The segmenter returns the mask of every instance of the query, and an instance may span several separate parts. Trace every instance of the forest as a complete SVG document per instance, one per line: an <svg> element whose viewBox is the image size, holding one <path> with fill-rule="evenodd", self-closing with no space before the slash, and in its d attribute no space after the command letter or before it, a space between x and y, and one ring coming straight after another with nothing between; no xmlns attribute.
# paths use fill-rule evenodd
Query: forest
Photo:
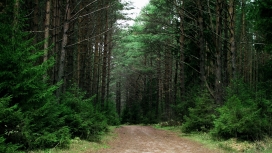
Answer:
<svg viewBox="0 0 272 153"><path fill-rule="evenodd" d="M90 141L98 141L101 135L107 133L109 126L124 124L149 124L164 123L169 126L180 125L182 132L188 133L196 131L207 132L213 136L226 139L231 138L253 141L272 136L272 44L270 40L272 36L272 0L150 0L149 4L143 8L131 27L119 22L131 20L122 10L134 9L129 1L111 0L6 0L0 2L0 152L10 153L57 147L64 148L69 146L72 138L78 138Z"/></svg>

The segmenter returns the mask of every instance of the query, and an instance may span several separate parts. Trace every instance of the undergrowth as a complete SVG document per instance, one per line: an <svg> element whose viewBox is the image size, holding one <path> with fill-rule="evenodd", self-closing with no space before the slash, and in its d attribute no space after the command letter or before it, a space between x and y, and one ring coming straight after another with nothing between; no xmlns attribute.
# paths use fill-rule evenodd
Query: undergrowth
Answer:
<svg viewBox="0 0 272 153"><path fill-rule="evenodd" d="M210 133L202 132L183 133L180 126L173 127L173 126L162 127L158 124L156 124L152 127L159 129L171 131L177 133L180 137L187 138L205 145L207 147L211 149L222 150L219 152L229 152L236 153L234 152L240 153L238 152L254 153L258 152L267 153L271 153L272 151L272 138L268 137L266 137L262 140L256 141L250 141L240 140L235 138L227 139L214 138Z"/></svg>
<svg viewBox="0 0 272 153"><path fill-rule="evenodd" d="M75 137L75 138L71 140L71 144L70 144L69 148L54 148L43 150L39 150L28 152L31 153L79 153L88 151L90 152L94 152L101 149L105 148L109 148L108 144L107 144L108 142L116 137L116 134L113 132L116 127L117 126L110 126L109 129L109 131L102 134L99 141L97 142L92 142L85 140L78 138L80 137Z"/></svg>

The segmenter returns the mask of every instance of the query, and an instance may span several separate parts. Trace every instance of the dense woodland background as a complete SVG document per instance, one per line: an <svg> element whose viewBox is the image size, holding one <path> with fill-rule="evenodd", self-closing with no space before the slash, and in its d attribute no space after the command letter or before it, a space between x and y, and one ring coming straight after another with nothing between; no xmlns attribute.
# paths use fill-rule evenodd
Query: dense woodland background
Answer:
<svg viewBox="0 0 272 153"><path fill-rule="evenodd" d="M121 123L136 124L140 123L149 124L163 122L169 125L181 124L184 132L200 131L209 132L216 137L229 138L233 137L250 140L258 140L272 135L272 61L271 56L272 44L270 40L272 36L272 0L150 0L149 4L142 9L133 26L125 27L119 21L123 22L129 19L120 11L133 8L128 3L116 0L10 0L0 2L0 81L0 152L13 152L58 147L68 147L71 139L77 137L92 141L98 141L100 135L106 132L109 125L117 125Z"/></svg>

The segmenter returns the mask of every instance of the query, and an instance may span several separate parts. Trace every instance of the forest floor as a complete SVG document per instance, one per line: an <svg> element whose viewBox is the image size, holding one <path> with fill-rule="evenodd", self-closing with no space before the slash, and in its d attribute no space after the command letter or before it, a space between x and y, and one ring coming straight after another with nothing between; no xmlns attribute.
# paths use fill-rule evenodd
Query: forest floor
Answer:
<svg viewBox="0 0 272 153"><path fill-rule="evenodd" d="M108 142L109 147L101 149L95 151L97 153L218 153L222 151L218 150L213 150L205 147L201 144L188 139L179 137L176 133L169 131L162 130L156 129L150 126L130 125L132 126L122 126L115 129L115 134L116 132L117 137ZM93 153L94 151L88 151L85 153Z"/></svg>

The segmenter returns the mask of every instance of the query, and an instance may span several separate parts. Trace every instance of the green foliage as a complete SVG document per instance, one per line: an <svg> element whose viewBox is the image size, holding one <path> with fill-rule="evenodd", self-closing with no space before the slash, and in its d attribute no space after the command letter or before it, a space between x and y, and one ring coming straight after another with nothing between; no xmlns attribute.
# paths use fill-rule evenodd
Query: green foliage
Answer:
<svg viewBox="0 0 272 153"><path fill-rule="evenodd" d="M272 93L271 95L272 89L272 61L271 59L266 62L266 63L257 65L259 66L259 70L258 70L260 82L258 84L257 88L262 90L261 91L261 92L259 91L258 97L264 99L262 98L270 99L271 101L272 97Z"/></svg>
<svg viewBox="0 0 272 153"><path fill-rule="evenodd" d="M250 19L248 20L254 20L254 30L256 30L260 36L256 38L258 42L264 42L254 45L255 46L257 50L263 51L263 49L270 53L272 52L272 44L270 40L270 39L272 36L271 26L272 24L272 7L271 9L272 1L270 0L254 0L256 1L252 2L251 8L249 13Z"/></svg>
<svg viewBox="0 0 272 153"><path fill-rule="evenodd" d="M121 123L124 124L130 123L131 112L130 111L128 107L125 107L122 112L121 117Z"/></svg>
<svg viewBox="0 0 272 153"><path fill-rule="evenodd" d="M272 136L272 104L270 96L269 95L269 100L268 100L266 91L261 90L256 93L256 98L257 106L260 112L259 113L260 115L261 125L259 125L262 130L263 135L267 135ZM268 89L266 90L270 90L272 89Z"/></svg>
<svg viewBox="0 0 272 153"><path fill-rule="evenodd" d="M53 101L49 101L44 104L44 105L40 107L35 110L27 111L24 114L24 125L22 128L23 140L24 144L28 149L43 148L49 148L57 146L60 147L67 147L69 144L70 138L71 136L69 127L65 124L64 116L62 116L62 109L55 101L51 99Z"/></svg>
<svg viewBox="0 0 272 153"><path fill-rule="evenodd" d="M0 116L0 152L10 153L14 153L19 147L19 145L14 144L10 143L6 143L5 140L7 140L3 137L9 135L13 135L19 132L13 129L15 128L11 127L15 125L22 119L22 114L21 112L16 105L11 107L10 108L9 103L11 100L11 96L7 97L0 98L0 111L1 109ZM14 121L14 125L9 124L10 119L11 120ZM9 125L10 127L8 127Z"/></svg>
<svg viewBox="0 0 272 153"><path fill-rule="evenodd" d="M200 94L199 88L200 90L200 86L194 85L190 85L192 86L188 86L188 89L186 94L183 98L183 100L181 97L177 97L176 105L173 105L172 108L175 114L177 120L182 121L184 118L184 116L189 116L189 108L195 107L195 100L198 95L199 92Z"/></svg>
<svg viewBox="0 0 272 153"><path fill-rule="evenodd" d="M271 102L265 99L259 94L255 93L255 95L246 84L241 80L233 80L232 85L228 89L228 94L226 103L222 107L218 109L219 116L214 122L215 128L210 132L216 136L220 136L226 138L234 137L244 139L248 139L252 140L261 138L270 132L271 126L271 115L272 109Z"/></svg>
<svg viewBox="0 0 272 153"><path fill-rule="evenodd" d="M4 137L0 137L0 152L5 153L11 153L20 152L18 151L17 151L19 147L20 146L16 145L9 143L7 143L9 144L5 143L5 138Z"/></svg>
<svg viewBox="0 0 272 153"><path fill-rule="evenodd" d="M107 120L107 124L110 125L115 126L120 124L120 122L119 115L117 113L115 104L111 101L106 101L105 104L106 102L106 106L103 110L105 116Z"/></svg>
<svg viewBox="0 0 272 153"><path fill-rule="evenodd" d="M52 58L41 64L37 64L40 58L43 54L43 50L36 50L43 43L33 45L33 40L28 38L28 33L24 32L24 18L22 17L24 13L20 12L17 14L9 14L13 7L12 2L10 5L6 6L7 12L1 14L1 23L0 27L1 43L0 48L1 52L0 57L0 81L0 96L11 95L11 97L4 98L1 102L2 111L0 118L1 119L0 126L1 127L0 136L4 138L6 144L10 144L8 149L13 149L15 144L16 145L20 146L20 149L27 149L42 148L58 146L66 146L69 142L70 137L69 128L65 126L63 118L61 118L61 113L60 108L57 104L56 98L53 93L57 88L57 86L51 86L46 83L45 73L54 63ZM13 25L13 22L17 22L18 24Z"/></svg>
<svg viewBox="0 0 272 153"><path fill-rule="evenodd" d="M107 131L107 120L103 114L94 109L92 102L92 98L86 98L84 93L76 89L72 89L63 95L60 104L54 93L60 83L52 86L47 83L46 75L48 70L54 63L54 59L51 58L45 62L38 64L45 51L36 49L42 47L43 41L39 44L33 44L33 39L30 39L28 33L25 32L24 15L20 10L16 16L13 12L13 1L9 1L5 7L5 11L2 11L0 17L1 21L0 26L0 80L0 152L16 152L16 150L31 150L58 147L69 147L71 137L79 137L90 140L97 140L101 132ZM13 24L15 19L18 24Z"/></svg>
<svg viewBox="0 0 272 153"><path fill-rule="evenodd" d="M132 103L131 106L126 106L126 107L123 111L122 115L122 119L121 123L125 124L129 123L130 124L137 124L142 123L142 113L141 108L139 103Z"/></svg>
<svg viewBox="0 0 272 153"><path fill-rule="evenodd" d="M222 107L218 109L219 114L220 114L219 118L216 119L214 123L215 127L212 131L213 134L228 138L233 137L248 138L246 139L253 138L257 138L261 132L260 129L259 111L254 103L255 102L250 99L242 102L238 97L234 95L227 100L226 104Z"/></svg>
<svg viewBox="0 0 272 153"><path fill-rule="evenodd" d="M213 128L214 112L215 107L213 99L212 99L207 91L202 92L199 96L195 98L195 107L191 108L189 108L189 114L188 116L184 116L185 123L182 126L182 128L183 132L202 131L206 132L212 128Z"/></svg>
<svg viewBox="0 0 272 153"><path fill-rule="evenodd" d="M79 137L83 139L92 140L99 140L99 135L103 132L107 131L107 121L105 116L100 112L94 109L93 102L94 96L90 98L85 98L85 93L81 91L77 88L73 87L63 94L62 98L61 99L61 104L63 108L63 114L65 121L66 125L68 126L71 131L72 137Z"/></svg>

